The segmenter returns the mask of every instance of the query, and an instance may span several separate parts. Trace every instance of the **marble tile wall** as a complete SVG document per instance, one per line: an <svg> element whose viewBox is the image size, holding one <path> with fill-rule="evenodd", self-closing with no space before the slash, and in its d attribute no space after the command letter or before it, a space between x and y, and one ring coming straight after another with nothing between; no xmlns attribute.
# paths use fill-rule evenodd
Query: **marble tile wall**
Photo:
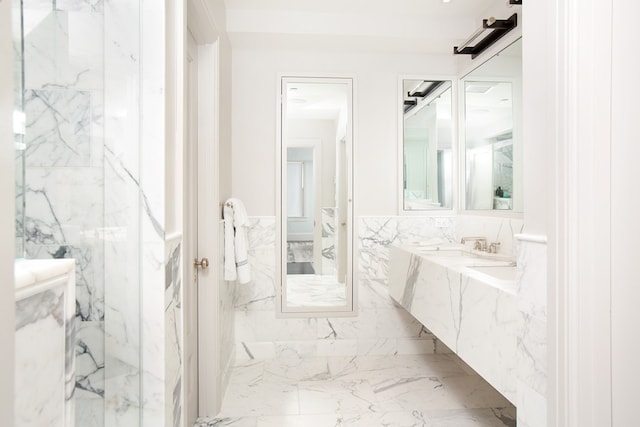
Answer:
<svg viewBox="0 0 640 427"><path fill-rule="evenodd" d="M220 312L220 359L221 385L223 395L229 383L235 360L235 300L237 285L232 282L224 281L224 238L218 239L218 278L217 282L220 289ZM218 236L224 236L224 222L219 221Z"/></svg>
<svg viewBox="0 0 640 427"><path fill-rule="evenodd" d="M330 207L322 208L322 217L321 221L322 227L322 271L318 274L329 275L337 275L337 270L335 252L336 217L336 208Z"/></svg>
<svg viewBox="0 0 640 427"><path fill-rule="evenodd" d="M434 337L423 329L421 325L401 308L395 306L386 292L384 278L361 275L358 283L359 301L359 313L357 317L276 319L275 240L275 217L256 217L251 219L249 234L250 260L255 278L250 284L236 287L236 343L238 359L259 359L276 357L287 358L301 358L317 356L341 356L361 354L375 355L402 354L414 354L434 351ZM366 226L360 226L360 263L371 262L371 256L376 250L368 237Z"/></svg>
<svg viewBox="0 0 640 427"><path fill-rule="evenodd" d="M175 311L165 312L164 159L164 127L157 124L164 115L164 44L156 42L164 38L164 10L151 1L121 0L106 2L102 0L25 0L25 110L27 115L25 192L27 208L24 225L28 258L75 258L77 262L77 316L80 321L76 349L78 359L76 400L78 424L83 426L136 425L143 418L146 424L156 426L165 418L165 359L158 360L155 350L163 349L166 342L165 319L175 315ZM179 412L181 404L172 408Z"/></svg>
<svg viewBox="0 0 640 427"><path fill-rule="evenodd" d="M24 107L26 115L25 221L16 225L24 230L26 258L76 258L76 314L79 322L76 345L77 369L75 397L78 425L102 426L104 415L104 322L105 316L103 231L104 227L104 61L104 20L102 0L84 1L61 1L25 0L23 4L25 39L24 53L25 69Z"/></svg>
<svg viewBox="0 0 640 427"><path fill-rule="evenodd" d="M140 165L141 151L140 142L140 60L141 56L139 28L141 18L139 0L118 0L104 3L104 109L105 113L104 150L104 207L105 287L105 382L104 416L100 418L105 425L114 426L138 425L140 419L141 343L140 306L140 280L148 263L143 263L141 243L141 174ZM161 247L153 254L157 270L162 268L164 254ZM160 307L165 307L161 296L159 300ZM163 277L158 287L163 290Z"/></svg>
<svg viewBox="0 0 640 427"><path fill-rule="evenodd" d="M522 219L512 219L488 216L464 215L460 215L456 219L455 241L459 242L462 237L467 236L482 236L487 237L487 243L500 242L500 246L498 252L502 254L516 255L517 248L515 235L522 232L524 224Z"/></svg>
<svg viewBox="0 0 640 427"><path fill-rule="evenodd" d="M26 426L47 425L65 425L64 403L64 376L65 340L64 305L65 295L63 287L40 293L17 302L16 307L16 349L17 353L16 386L21 391L15 396L16 425ZM33 348L33 342L38 342L38 348ZM37 389L32 385L37 384Z"/></svg>
<svg viewBox="0 0 640 427"><path fill-rule="evenodd" d="M141 334L140 361L140 409L143 427L173 426L175 422L181 423L182 396L181 389L181 374L182 328L181 309L167 311L168 305L166 268L168 264L181 261L175 249L180 250L181 235L166 236L165 205L165 159L168 143L165 139L165 43L158 43L165 38L165 8L153 0L138 0L132 3L139 7L140 23L131 27L139 31L140 66L138 86L140 100L139 107L139 193L140 231L141 246L140 251L142 274L140 285L141 311L138 318L131 320L140 322ZM181 307L182 288L173 283L175 294L169 296Z"/></svg>
<svg viewBox="0 0 640 427"><path fill-rule="evenodd" d="M547 244L544 238L532 239L526 236L518 236L518 273L519 277L518 310L521 317L521 330L518 336L517 378L518 386L517 407L518 427L532 427L546 425L547 407L547 306Z"/></svg>
<svg viewBox="0 0 640 427"><path fill-rule="evenodd" d="M75 285L74 264L72 260L59 260L53 261L29 260L19 262L16 266L16 284L15 348L16 352L14 407L16 415L16 425L27 427L46 425L71 427L75 425L75 399L76 371L75 348L77 319L75 313Z"/></svg>
<svg viewBox="0 0 640 427"><path fill-rule="evenodd" d="M182 361L183 338L182 313L182 280L181 237L167 242L166 248L165 269L165 323L164 327L165 333L165 368L164 385L165 389L164 402L164 412L165 426L178 427L183 425L183 416L182 412L183 404L182 374L183 370Z"/></svg>
<svg viewBox="0 0 640 427"><path fill-rule="evenodd" d="M478 216L439 217L383 217L363 216L358 219L357 250L356 254L358 317L295 319L275 319L276 298L275 257L275 217L253 217L249 232L250 259L254 277L251 283L236 288L236 342L237 358L241 360L255 358L359 355L412 354L450 351L408 313L393 302L388 294L388 245L419 240L438 239L449 242L458 242L463 235L487 235L489 240L497 239L502 242L501 253L514 251L513 235L522 230L522 221Z"/></svg>

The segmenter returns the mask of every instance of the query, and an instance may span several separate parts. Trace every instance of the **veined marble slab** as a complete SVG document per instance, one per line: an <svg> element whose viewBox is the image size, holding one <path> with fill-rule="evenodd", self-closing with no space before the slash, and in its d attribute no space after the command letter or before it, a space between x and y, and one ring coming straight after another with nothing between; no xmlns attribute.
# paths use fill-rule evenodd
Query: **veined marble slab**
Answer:
<svg viewBox="0 0 640 427"><path fill-rule="evenodd" d="M480 271L484 266L502 266L507 273L516 266L508 267L508 261L476 258L457 251L429 251L422 248L407 246L399 247L391 246L390 253L389 290L392 298L408 311L438 338L508 399L515 404L517 389L516 379L518 318L517 289L515 280L503 280L491 277ZM469 266L481 266L477 270Z"/></svg>
<svg viewBox="0 0 640 427"><path fill-rule="evenodd" d="M20 427L35 426L56 426L73 427L75 418L74 408L75 364L75 262L72 258L58 260L27 260L17 261L15 267L16 319L15 329L16 351L15 380L15 425Z"/></svg>

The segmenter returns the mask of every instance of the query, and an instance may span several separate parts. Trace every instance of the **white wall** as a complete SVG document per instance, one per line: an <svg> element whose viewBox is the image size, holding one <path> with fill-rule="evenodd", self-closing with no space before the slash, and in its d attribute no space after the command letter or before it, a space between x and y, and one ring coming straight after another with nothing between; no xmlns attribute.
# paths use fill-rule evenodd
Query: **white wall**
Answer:
<svg viewBox="0 0 640 427"><path fill-rule="evenodd" d="M551 174L541 172L541 168L550 163L551 151L549 147L553 140L553 127L549 125L554 122L553 94L554 71L549 61L549 45L552 41L552 35L545 5L538 3L523 6L529 21L536 23L523 29L523 44L522 77L524 82L523 89L523 123L524 157L523 172L524 216L527 233L543 235L547 233L548 210L550 198Z"/></svg>
<svg viewBox="0 0 640 427"><path fill-rule="evenodd" d="M225 200L233 196L232 189L232 163L230 159L232 158L232 102L233 98L232 91L232 55L230 43L226 35L223 32L218 41L219 49L219 62L218 67L219 79L219 161L217 162L219 182L219 192L221 201ZM223 17L220 19L224 20L224 12L222 12ZM225 27L220 27L222 32Z"/></svg>
<svg viewBox="0 0 640 427"><path fill-rule="evenodd" d="M640 296L637 274L637 246L640 239L640 222L637 217L640 210L640 199L638 195L640 147L637 142L637 122L640 115L640 90L636 84L638 65L638 60L633 51L640 41L636 20L640 10L638 2L627 0L613 1L612 86L611 135L612 139L611 176L611 218L612 346L612 425L617 427L638 424L637 395L638 381L640 377L640 342L635 339L640 318L638 307ZM595 198L600 200L608 198L603 193Z"/></svg>
<svg viewBox="0 0 640 427"><path fill-rule="evenodd" d="M13 64L13 56L11 22L11 1L5 0L0 0L0 64L4 64L0 69L0 148L0 192L4 204L12 207L0 210L0 233L3 237L3 241L0 247L0 339L3 349L0 353L0 412L3 424L9 427L13 426L13 413L14 328L14 267L15 227L14 218L15 188L14 165L15 158L12 127L13 93L13 68L6 64Z"/></svg>
<svg viewBox="0 0 640 427"><path fill-rule="evenodd" d="M355 202L358 213L369 215L396 215L399 187L397 169L397 121L400 96L397 92L399 74L424 75L455 75L455 65L452 55L434 56L346 53L336 53L321 51L271 51L238 48L233 51L233 194L245 201L249 216L275 215L275 185L276 125L278 118L276 107L277 73L329 73L355 77L354 116Z"/></svg>

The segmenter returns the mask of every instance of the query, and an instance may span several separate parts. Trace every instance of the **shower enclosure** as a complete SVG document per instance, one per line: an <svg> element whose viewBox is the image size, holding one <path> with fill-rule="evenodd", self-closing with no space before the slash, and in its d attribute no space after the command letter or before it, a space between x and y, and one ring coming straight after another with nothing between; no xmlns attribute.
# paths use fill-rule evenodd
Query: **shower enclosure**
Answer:
<svg viewBox="0 0 640 427"><path fill-rule="evenodd" d="M165 362L159 349L164 340L165 302L157 303L155 291L164 298L166 246L164 242L162 189L155 188L156 182L162 182L163 134L157 130L164 113L162 93L164 61L163 52L164 10L155 2L139 0L13 0L16 95L14 121L16 164L16 247L19 258L74 258L76 262L76 328L76 425L85 427L111 425L164 425ZM169 384L173 393L176 384Z"/></svg>

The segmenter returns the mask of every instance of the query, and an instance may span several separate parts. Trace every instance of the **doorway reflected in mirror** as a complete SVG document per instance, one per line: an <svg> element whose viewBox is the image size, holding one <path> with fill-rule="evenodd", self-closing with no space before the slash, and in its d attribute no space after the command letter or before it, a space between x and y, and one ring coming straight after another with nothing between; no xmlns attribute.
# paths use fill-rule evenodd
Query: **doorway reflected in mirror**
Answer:
<svg viewBox="0 0 640 427"><path fill-rule="evenodd" d="M350 167L351 133L351 81L344 79L283 78L281 201L281 222L282 262L282 311L311 312L322 310L335 311L346 311L351 309L351 269L348 265L348 256L351 246Z"/></svg>

